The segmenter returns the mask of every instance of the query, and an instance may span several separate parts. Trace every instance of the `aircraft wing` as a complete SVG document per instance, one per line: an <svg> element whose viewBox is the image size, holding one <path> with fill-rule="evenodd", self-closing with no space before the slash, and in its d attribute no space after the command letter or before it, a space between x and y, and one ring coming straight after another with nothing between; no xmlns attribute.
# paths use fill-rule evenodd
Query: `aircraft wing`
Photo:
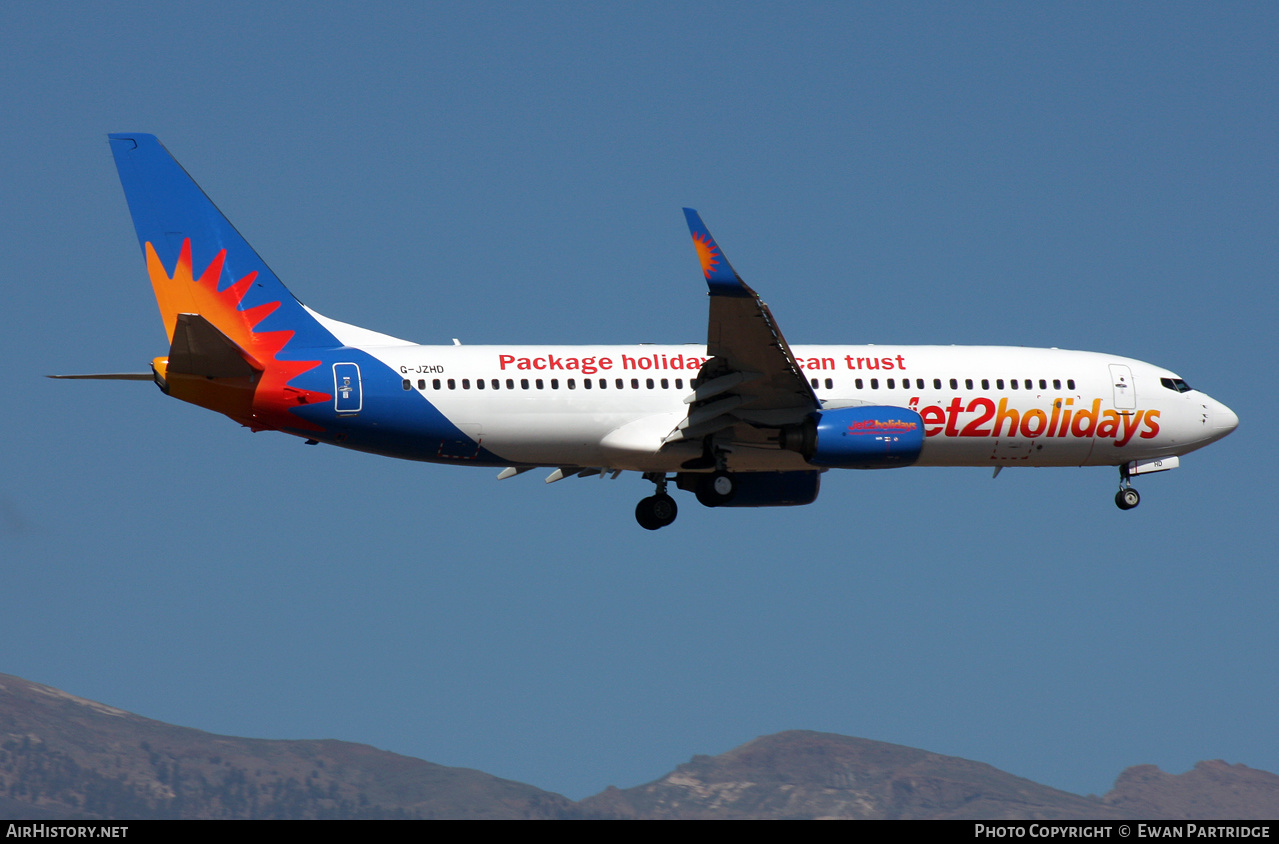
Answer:
<svg viewBox="0 0 1279 844"><path fill-rule="evenodd" d="M765 302L736 274L695 210L683 209L709 290L708 360L699 373L697 389L685 401L691 405L688 416L665 442L687 441L743 425L754 428L788 425L800 422L821 407Z"/></svg>

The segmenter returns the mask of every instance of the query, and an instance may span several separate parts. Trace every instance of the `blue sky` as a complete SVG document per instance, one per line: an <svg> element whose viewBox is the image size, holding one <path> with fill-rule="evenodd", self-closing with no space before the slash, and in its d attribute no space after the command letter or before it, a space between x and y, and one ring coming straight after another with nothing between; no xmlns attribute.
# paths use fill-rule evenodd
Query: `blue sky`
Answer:
<svg viewBox="0 0 1279 844"><path fill-rule="evenodd" d="M828 730L968 757L1068 791L1104 793L1124 766L1150 762L1177 773L1208 757L1279 771L1274 459L1276 279L1279 268L1279 12L1264 4L336 4L8 3L0 11L0 100L9 146L0 168L8 447L0 493L0 669L172 723L256 738L340 738L531 783L575 798L651 780L696 753L713 754L782 729ZM544 485L536 473L498 484L493 471L397 462L250 432L142 384L49 382L43 373L143 369L166 345L105 136L118 130L155 132L301 299L326 315L425 343L701 342L705 331L705 289L679 208L697 207L742 276L765 297L791 342L1008 344L1101 350L1165 365L1238 412L1240 430L1166 474L1141 480L1142 507L1118 512L1112 470L928 470L828 474L816 504L800 509L707 511L682 493L680 521L655 534L634 525L633 504L652 489L635 476Z"/></svg>

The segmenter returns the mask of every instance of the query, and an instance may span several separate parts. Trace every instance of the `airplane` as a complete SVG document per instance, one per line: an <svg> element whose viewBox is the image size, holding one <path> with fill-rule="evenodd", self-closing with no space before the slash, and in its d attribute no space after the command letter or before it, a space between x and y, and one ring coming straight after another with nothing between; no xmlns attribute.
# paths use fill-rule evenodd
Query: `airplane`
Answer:
<svg viewBox="0 0 1279 844"><path fill-rule="evenodd" d="M411 460L500 468L499 480L549 467L547 481L637 472L656 489L636 505L636 521L648 531L671 525L679 510L667 487L691 491L705 507L801 506L816 500L826 470L943 466L1011 467L1118 466L1117 507L1128 511L1141 501L1131 478L1179 467L1179 457L1227 436L1239 424L1236 414L1166 369L1130 358L1084 351L1003 347L827 345L790 346L767 305L737 274L695 210L684 211L708 291L709 317L705 344L615 346L421 345L324 317L295 298L156 137L127 132L108 137L170 345L147 372L52 377L151 380L167 395L222 413L254 431L276 430L318 443Z"/></svg>

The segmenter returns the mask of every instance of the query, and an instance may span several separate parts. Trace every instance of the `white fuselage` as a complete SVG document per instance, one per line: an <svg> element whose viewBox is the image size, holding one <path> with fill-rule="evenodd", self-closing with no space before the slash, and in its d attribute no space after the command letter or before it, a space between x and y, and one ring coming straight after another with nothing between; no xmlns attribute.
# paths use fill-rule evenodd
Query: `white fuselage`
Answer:
<svg viewBox="0 0 1279 844"><path fill-rule="evenodd" d="M1226 436L1238 422L1232 411L1206 395L1187 388L1173 372L1141 361L1093 352L1009 347L793 345L790 349L825 409L869 404L909 408L921 414L927 436L918 466L1056 466L1117 465L1184 454ZM701 449L694 443L661 444L688 413L687 397L706 354L704 346L395 346L363 348L403 376L408 389L417 391L466 434L512 465L576 466L672 472ZM730 446L729 468L736 471L812 469L798 453L782 449L762 435L758 441L737 441Z"/></svg>

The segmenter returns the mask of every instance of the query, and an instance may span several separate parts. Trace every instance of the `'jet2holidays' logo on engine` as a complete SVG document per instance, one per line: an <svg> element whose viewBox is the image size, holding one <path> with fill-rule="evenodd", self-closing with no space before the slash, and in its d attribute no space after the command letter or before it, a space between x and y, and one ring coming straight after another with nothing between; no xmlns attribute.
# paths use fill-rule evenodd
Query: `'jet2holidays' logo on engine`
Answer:
<svg viewBox="0 0 1279 844"><path fill-rule="evenodd" d="M1063 437L1111 439L1116 447L1123 447L1136 435L1143 439L1152 439L1158 435L1160 410L1117 411L1101 409L1102 399L1094 399L1089 407L1074 407L1074 398L1055 399L1048 410L1037 408L1019 410L1008 406L1008 398L1001 398L997 404L990 398L978 397L967 400L955 396L948 406L931 405L919 408L919 397L910 398L909 406L919 413L924 423L926 436L1019 438L1032 440L1055 437Z"/></svg>
<svg viewBox="0 0 1279 844"><path fill-rule="evenodd" d="M848 433L856 435L869 435L887 433L898 433L906 431L912 431L917 429L917 423L911 421L891 420L868 419L855 422L847 426Z"/></svg>

